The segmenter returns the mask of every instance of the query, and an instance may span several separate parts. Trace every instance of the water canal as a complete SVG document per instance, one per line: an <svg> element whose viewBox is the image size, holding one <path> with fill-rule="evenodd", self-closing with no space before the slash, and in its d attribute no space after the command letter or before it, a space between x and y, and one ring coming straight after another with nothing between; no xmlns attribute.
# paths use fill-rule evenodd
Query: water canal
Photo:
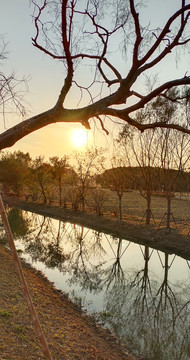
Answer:
<svg viewBox="0 0 190 360"><path fill-rule="evenodd" d="M22 250L22 257L34 267L43 272L50 281L54 282L56 287L69 295L69 297L82 306L88 313L93 314L100 323L107 327L125 342L129 350L136 354L144 354L155 360L186 360L190 358L190 262L174 254L170 255L166 253L141 245L76 225L46 217L14 208L8 210L8 215L14 236L17 249Z"/></svg>

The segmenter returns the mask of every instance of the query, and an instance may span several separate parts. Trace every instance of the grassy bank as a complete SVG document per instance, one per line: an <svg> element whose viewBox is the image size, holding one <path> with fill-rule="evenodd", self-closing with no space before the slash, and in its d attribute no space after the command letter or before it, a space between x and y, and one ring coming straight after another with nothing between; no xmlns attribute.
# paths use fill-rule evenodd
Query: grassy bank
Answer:
<svg viewBox="0 0 190 360"><path fill-rule="evenodd" d="M146 244L157 249L171 253L174 253L187 259L190 259L190 201L176 198L173 201L173 205L172 210L175 217L175 222L173 222L171 230L168 232L163 221L162 226L159 226L161 220L159 215L164 213L166 199L155 197L153 200L154 220L147 226L140 215L140 211L143 215L143 209L141 201L144 199L137 193L126 193L128 200L128 214L124 216L123 220L121 221L111 214L111 211L106 213L102 216L98 216L92 213L76 211L69 209L65 209L59 206L53 206L48 204L29 202L24 201L15 197L8 197L4 199L9 205L21 207L23 209L73 223L76 223L81 225L101 232L105 232L124 239L128 239L131 238L131 240L142 244ZM110 199L110 201L114 201L114 199Z"/></svg>

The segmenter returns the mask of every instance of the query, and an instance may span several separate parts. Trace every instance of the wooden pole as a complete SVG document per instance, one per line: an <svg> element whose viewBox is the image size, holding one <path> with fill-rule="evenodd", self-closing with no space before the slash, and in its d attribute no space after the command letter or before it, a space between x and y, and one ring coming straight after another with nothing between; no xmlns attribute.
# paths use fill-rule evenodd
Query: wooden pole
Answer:
<svg viewBox="0 0 190 360"><path fill-rule="evenodd" d="M29 311L31 315L36 333L39 339L41 346L41 348L46 360L52 360L52 359L48 345L37 315L32 301L31 295L30 295L27 283L25 279L20 260L17 253L12 233L6 213L4 205L1 194L0 195L0 211L3 223L5 229L9 244L16 266L19 276L21 284L23 288Z"/></svg>

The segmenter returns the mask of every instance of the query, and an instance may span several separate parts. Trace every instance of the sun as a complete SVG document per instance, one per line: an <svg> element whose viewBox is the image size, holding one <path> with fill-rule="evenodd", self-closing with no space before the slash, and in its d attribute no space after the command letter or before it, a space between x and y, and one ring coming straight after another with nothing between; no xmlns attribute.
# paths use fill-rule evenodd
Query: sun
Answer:
<svg viewBox="0 0 190 360"><path fill-rule="evenodd" d="M80 148L84 147L86 144L88 140L88 135L86 130L82 129L75 129L74 131L73 129L72 136L72 141L75 147Z"/></svg>

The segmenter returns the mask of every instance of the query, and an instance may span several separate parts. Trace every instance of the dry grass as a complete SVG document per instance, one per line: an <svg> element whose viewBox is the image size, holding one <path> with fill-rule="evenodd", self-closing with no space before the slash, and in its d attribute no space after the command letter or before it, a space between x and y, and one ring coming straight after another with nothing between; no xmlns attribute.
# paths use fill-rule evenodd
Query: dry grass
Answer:
<svg viewBox="0 0 190 360"><path fill-rule="evenodd" d="M137 224L145 223L146 200L140 195L138 191L133 191L129 192L125 192L123 196L122 202L122 206L123 220L133 221ZM172 210L171 225L172 228L178 228L183 235L188 234L190 227L190 198L186 197L180 197L180 194L176 194L176 196L172 200L172 205L171 212ZM162 228L166 226L166 220L165 215L167 211L167 203L166 198L159 196L152 196L151 208L153 216L155 222L157 227L161 224ZM118 203L118 199L117 195L110 191L107 191L108 196L106 201L103 207L103 213L112 215L112 217L119 217ZM151 222L154 223L152 218Z"/></svg>

